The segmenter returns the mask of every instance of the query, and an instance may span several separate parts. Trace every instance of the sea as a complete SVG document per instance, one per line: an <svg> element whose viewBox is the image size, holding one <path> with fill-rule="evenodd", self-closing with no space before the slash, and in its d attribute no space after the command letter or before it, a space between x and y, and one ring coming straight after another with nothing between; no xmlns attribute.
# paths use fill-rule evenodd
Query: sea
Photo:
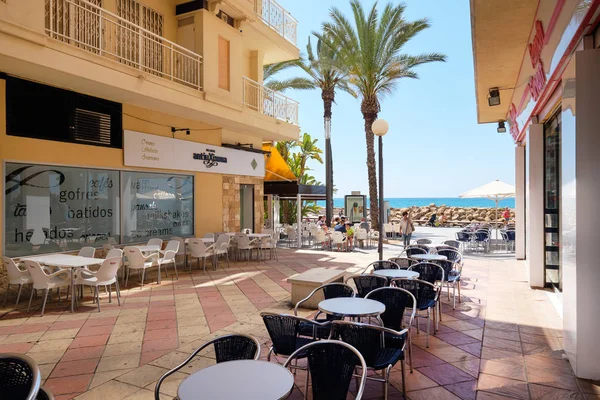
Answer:
<svg viewBox="0 0 600 400"><path fill-rule="evenodd" d="M385 198L385 201L389 201L391 208L405 208L415 206L428 206L433 203L437 206L446 205L444 206L459 207L484 207L495 208L495 201L483 198L456 198L450 197L448 198ZM515 208L515 198L510 198L499 201L499 207L504 208L504 207ZM344 198L334 198L334 207L339 208L344 207ZM318 201L318 206L325 207L325 201ZM369 200L367 197L367 207L369 207Z"/></svg>

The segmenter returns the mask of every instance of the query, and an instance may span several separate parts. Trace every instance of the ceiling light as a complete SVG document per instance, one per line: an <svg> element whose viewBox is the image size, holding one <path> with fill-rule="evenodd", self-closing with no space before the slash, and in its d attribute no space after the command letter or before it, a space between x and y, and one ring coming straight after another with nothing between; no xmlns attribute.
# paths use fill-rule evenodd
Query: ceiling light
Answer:
<svg viewBox="0 0 600 400"><path fill-rule="evenodd" d="M488 103L490 107L500 105L500 95L499 90L496 86L495 88L490 88L489 90Z"/></svg>

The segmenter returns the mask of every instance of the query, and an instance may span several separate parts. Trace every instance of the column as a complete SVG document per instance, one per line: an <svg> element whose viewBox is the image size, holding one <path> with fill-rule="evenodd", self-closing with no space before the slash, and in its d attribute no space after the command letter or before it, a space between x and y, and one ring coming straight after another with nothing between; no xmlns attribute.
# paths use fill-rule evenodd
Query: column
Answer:
<svg viewBox="0 0 600 400"><path fill-rule="evenodd" d="M544 140L543 129L543 124L532 124L528 130L527 147L528 156L527 163L528 168L527 175L526 212L526 263L528 271L529 283L531 287L544 287L545 283L544 258L544 164L543 142Z"/></svg>
<svg viewBox="0 0 600 400"><path fill-rule="evenodd" d="M516 222L515 226L516 232L516 239L515 248L516 258L520 260L525 259L526 237L526 225L525 221L526 215L525 211L526 205L526 168L525 145L519 144L515 149L515 170L516 174L515 181L516 188L515 209Z"/></svg>

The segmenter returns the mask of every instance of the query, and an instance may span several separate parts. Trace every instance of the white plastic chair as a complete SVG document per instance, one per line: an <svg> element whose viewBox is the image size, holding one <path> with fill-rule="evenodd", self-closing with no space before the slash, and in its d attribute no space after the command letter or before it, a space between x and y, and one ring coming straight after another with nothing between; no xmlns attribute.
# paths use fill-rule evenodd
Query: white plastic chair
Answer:
<svg viewBox="0 0 600 400"><path fill-rule="evenodd" d="M344 240L344 236L342 232L336 231L335 230L332 234L332 245L340 245L341 249L343 250L346 245L346 241Z"/></svg>
<svg viewBox="0 0 600 400"><path fill-rule="evenodd" d="M95 254L95 248L91 247L87 246L89 247L84 247L79 250L78 255L78 256L83 257L90 258L94 258Z"/></svg>
<svg viewBox="0 0 600 400"><path fill-rule="evenodd" d="M166 266L168 264L173 264L175 271L176 278L178 281L178 274L176 262L176 257L179 250L179 246L180 244L178 240L170 240L167 245L164 251L158 251L164 256L158 259L158 270L159 284L160 282L160 273L163 266L165 267L165 272L167 275Z"/></svg>
<svg viewBox="0 0 600 400"><path fill-rule="evenodd" d="M180 237L172 237L171 240L175 240L179 242L179 247L176 256L180 256L184 257L184 265L187 266L187 261L186 244L184 239Z"/></svg>
<svg viewBox="0 0 600 400"><path fill-rule="evenodd" d="M117 257L122 258L123 256L123 251L122 249L114 248L112 249L110 249L105 257L105 259Z"/></svg>
<svg viewBox="0 0 600 400"><path fill-rule="evenodd" d="M52 289L57 289L58 299L60 305L60 288L70 286L70 273L67 269L60 270L51 274L47 274L40 265L39 263L26 260L25 264L33 280L33 290L31 292L27 311L30 311L31 303L33 298L34 290L45 290L44 298L41 313L42 317L44 313L48 295L48 291ZM64 278L60 276L64 274Z"/></svg>
<svg viewBox="0 0 600 400"><path fill-rule="evenodd" d="M105 244L101 247L103 248L104 255L105 253L105 258L107 258L107 255L110 251L111 250L115 248L114 245L110 244Z"/></svg>
<svg viewBox="0 0 600 400"><path fill-rule="evenodd" d="M264 259L266 259L266 251L269 250L270 259L272 259L273 255L273 253L275 253L275 257L278 262L277 247L277 239L276 239L272 237L267 237L269 238L263 238L261 239L258 247L261 252L264 250Z"/></svg>
<svg viewBox="0 0 600 400"><path fill-rule="evenodd" d="M241 251L247 251L248 256L247 261L249 262L251 255L252 250L257 249L257 259L258 257L258 248L256 240L250 240L246 234L242 233L236 233L235 238L237 245L238 253Z"/></svg>
<svg viewBox="0 0 600 400"><path fill-rule="evenodd" d="M325 247L328 241L327 235L326 234L323 230L319 229L315 232L315 238L314 245L319 244L322 246L320 247Z"/></svg>
<svg viewBox="0 0 600 400"><path fill-rule="evenodd" d="M216 242L211 246L214 256L214 269L216 270L218 263L218 259L220 255L225 255L227 261L228 267L230 266L229 261L229 248L231 237L227 235L219 235Z"/></svg>
<svg viewBox="0 0 600 400"><path fill-rule="evenodd" d="M154 262L158 259L159 253L153 253L147 256L145 256L139 248L134 246L128 246L124 248L124 254L127 258L128 262L128 266L126 275L125 286L127 286L129 275L131 270L138 270L138 274L141 269L141 284L140 289L144 288L143 287L146 269L150 268L155 265Z"/></svg>
<svg viewBox="0 0 600 400"><path fill-rule="evenodd" d="M213 233L205 233L203 237L204 238L215 239L215 234Z"/></svg>
<svg viewBox="0 0 600 400"><path fill-rule="evenodd" d="M97 303L99 313L100 311L99 291L98 287L103 286L108 287L109 299L109 303L112 302L112 296L111 285L115 283L115 289L119 307L120 305L120 290L117 277L118 270L122 263L122 257L111 257L104 260L99 269L95 272L84 270L79 271L75 279L75 284L80 285L85 285L94 287L95 296L95 300Z"/></svg>
<svg viewBox="0 0 600 400"><path fill-rule="evenodd" d="M206 271L206 258L214 256L213 246L207 247L201 239L195 238L189 240L188 244L189 250L189 255L192 259L197 257L197 264L202 257L203 260L203 270ZM190 263L189 268L191 272L191 261Z"/></svg>
<svg viewBox="0 0 600 400"><path fill-rule="evenodd" d="M365 243L368 239L368 234L365 228L357 228L355 231L354 237L356 241L361 247L365 247Z"/></svg>
<svg viewBox="0 0 600 400"><path fill-rule="evenodd" d="M156 238L151 238L147 243L148 246L159 246L159 249L163 248L162 247L163 242L162 239Z"/></svg>
<svg viewBox="0 0 600 400"><path fill-rule="evenodd" d="M15 305L15 311L17 308L22 289L22 286L28 284L32 284L33 280L30 273L27 269L22 271L10 257L3 256L2 258L5 270L8 276L8 282L4 299L3 306L6 305L9 289L11 285L19 285L17 297Z"/></svg>

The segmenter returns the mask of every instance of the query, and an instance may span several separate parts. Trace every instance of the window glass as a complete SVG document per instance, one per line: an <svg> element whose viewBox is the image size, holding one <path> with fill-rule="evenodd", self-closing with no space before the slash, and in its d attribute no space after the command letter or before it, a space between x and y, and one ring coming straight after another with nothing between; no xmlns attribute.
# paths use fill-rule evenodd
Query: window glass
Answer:
<svg viewBox="0 0 600 400"><path fill-rule="evenodd" d="M119 171L14 163L7 163L5 173L5 255L11 257L71 250L76 250L84 246L100 247L104 243L119 243Z"/></svg>
<svg viewBox="0 0 600 400"><path fill-rule="evenodd" d="M151 238L159 238L168 239L174 236L192 236L194 232L193 220L194 194L194 181L193 176L134 172L123 172L123 243L144 242Z"/></svg>

